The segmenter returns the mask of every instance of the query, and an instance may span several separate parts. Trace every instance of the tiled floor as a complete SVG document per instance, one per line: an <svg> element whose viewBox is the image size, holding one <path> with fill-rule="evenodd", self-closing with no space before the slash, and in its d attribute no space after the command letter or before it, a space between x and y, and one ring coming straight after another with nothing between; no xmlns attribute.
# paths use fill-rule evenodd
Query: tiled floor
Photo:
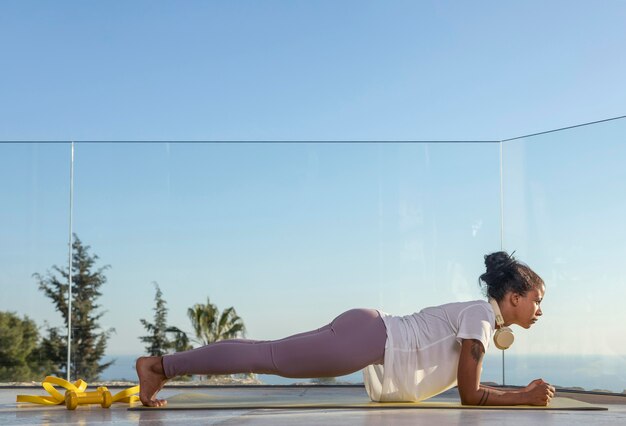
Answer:
<svg viewBox="0 0 626 426"><path fill-rule="evenodd" d="M44 394L38 389L0 389L0 425L67 424L87 425L102 423L122 425L137 423L155 425L185 424L228 425L232 424L277 425L384 425L425 424L448 425L472 424L529 426L546 425L609 425L626 424L626 397L591 401L595 404L607 406L609 411L536 411L425 409L421 410L393 409L369 410L347 409L283 409L172 411L155 410L129 411L127 405L116 404L109 409L93 406L82 406L74 411L68 411L62 406L46 407L27 404L15 404L16 394ZM194 388L194 392L214 393L248 396L256 392L279 394L302 392L302 387L230 388ZM319 392L324 395L346 395L365 394L363 387L313 387L308 392ZM166 397L189 391L189 389L165 389L161 394ZM444 399L456 398L456 390L440 397Z"/></svg>

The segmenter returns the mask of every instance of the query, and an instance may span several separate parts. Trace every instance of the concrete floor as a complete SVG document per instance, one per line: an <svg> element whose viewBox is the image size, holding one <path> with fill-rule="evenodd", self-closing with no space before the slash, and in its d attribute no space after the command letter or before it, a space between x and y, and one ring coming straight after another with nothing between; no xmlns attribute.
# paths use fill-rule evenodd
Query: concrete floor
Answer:
<svg viewBox="0 0 626 426"><path fill-rule="evenodd" d="M545 425L609 425L626 424L626 397L607 398L590 395L559 394L563 396L572 397L608 407L609 411L529 411L426 409L418 410L396 409L367 410L347 409L285 409L275 410L267 409L172 411L160 410L129 411L126 404L116 404L109 409L93 406L82 406L74 411L67 411L64 406L43 407L32 404L15 404L16 394L46 394L38 389L10 389L0 389L0 424L5 425L57 424L82 425L102 423L122 425L131 424L161 425L186 424L227 425L231 424L256 425L383 425L414 425L416 421L426 424L449 425L471 424L528 426ZM166 389L160 394L165 397L190 391L214 394L227 394L244 396L270 392L277 395L302 391L303 387L223 388L196 388L192 389ZM319 392L323 395L366 395L363 387L312 387L308 392ZM457 399L456 389L437 398L441 400Z"/></svg>

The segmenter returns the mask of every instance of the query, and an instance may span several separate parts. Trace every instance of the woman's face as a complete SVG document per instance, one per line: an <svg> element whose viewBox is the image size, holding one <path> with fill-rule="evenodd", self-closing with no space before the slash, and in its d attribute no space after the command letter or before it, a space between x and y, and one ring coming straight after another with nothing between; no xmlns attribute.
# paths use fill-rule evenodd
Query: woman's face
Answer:
<svg viewBox="0 0 626 426"><path fill-rule="evenodd" d="M542 284L541 286L534 288L527 292L524 296L516 295L516 319L515 323L526 329L530 328L537 321L542 314L542 311L540 305L545 293L545 285Z"/></svg>

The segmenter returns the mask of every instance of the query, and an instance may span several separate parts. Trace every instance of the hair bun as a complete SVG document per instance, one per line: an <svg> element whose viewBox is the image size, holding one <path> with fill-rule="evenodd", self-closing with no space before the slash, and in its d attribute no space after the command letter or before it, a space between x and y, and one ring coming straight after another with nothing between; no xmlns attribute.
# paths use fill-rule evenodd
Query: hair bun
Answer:
<svg viewBox="0 0 626 426"><path fill-rule="evenodd" d="M485 256L485 264L487 273L490 273L498 271L503 271L507 267L516 262L513 256L514 252L510 255L504 251L500 251L486 255Z"/></svg>
<svg viewBox="0 0 626 426"><path fill-rule="evenodd" d="M499 251L484 256L486 272L479 277L479 285L485 284L484 290L485 295L498 301L502 300L507 292L512 291L523 296L531 289L544 284L543 280L532 270L526 265L513 257L514 251L509 255L504 251Z"/></svg>

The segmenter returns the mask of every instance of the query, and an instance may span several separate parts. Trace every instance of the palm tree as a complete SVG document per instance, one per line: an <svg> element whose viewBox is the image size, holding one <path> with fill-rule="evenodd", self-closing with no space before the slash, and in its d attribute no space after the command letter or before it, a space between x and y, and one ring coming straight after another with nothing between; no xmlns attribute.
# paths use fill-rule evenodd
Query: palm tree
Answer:
<svg viewBox="0 0 626 426"><path fill-rule="evenodd" d="M192 307L188 309L187 313L195 332L198 342L204 345L226 339L240 337L245 337L245 326L243 321L237 314L234 307L227 308L220 312L216 305L212 304L207 297L207 304L196 304Z"/></svg>

